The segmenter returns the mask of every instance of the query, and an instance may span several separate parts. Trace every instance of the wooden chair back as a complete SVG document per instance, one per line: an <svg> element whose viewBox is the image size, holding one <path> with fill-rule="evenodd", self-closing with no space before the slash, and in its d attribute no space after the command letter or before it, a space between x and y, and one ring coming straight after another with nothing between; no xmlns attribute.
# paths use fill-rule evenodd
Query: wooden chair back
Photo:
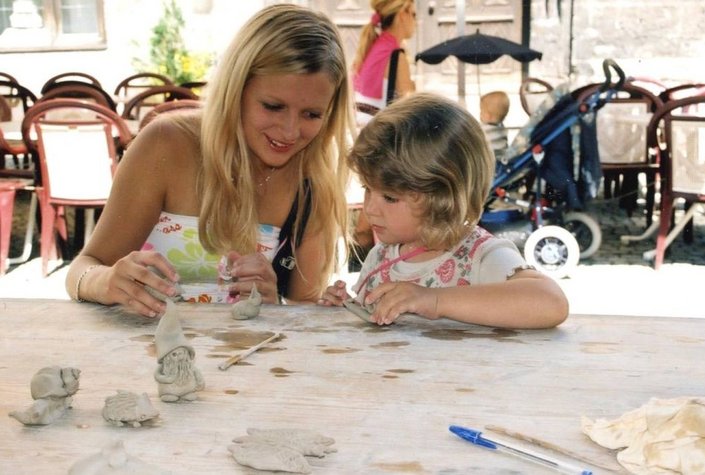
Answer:
<svg viewBox="0 0 705 475"><path fill-rule="evenodd" d="M50 89L42 95L39 101L44 101L59 98L73 98L96 103L115 111L116 105L112 97L105 91L101 88L96 86L84 83L70 81L66 81Z"/></svg>
<svg viewBox="0 0 705 475"><path fill-rule="evenodd" d="M553 90L553 86L548 82L538 78L532 77L528 77L522 81L519 91L520 102L524 111L530 116L535 112L537 108L546 98L548 94Z"/></svg>
<svg viewBox="0 0 705 475"><path fill-rule="evenodd" d="M203 104L200 100L188 99L182 99L163 103L162 103L155 106L144 116L140 122L139 128L140 130L152 121L158 116L164 113L169 113L188 110L199 109L201 108Z"/></svg>

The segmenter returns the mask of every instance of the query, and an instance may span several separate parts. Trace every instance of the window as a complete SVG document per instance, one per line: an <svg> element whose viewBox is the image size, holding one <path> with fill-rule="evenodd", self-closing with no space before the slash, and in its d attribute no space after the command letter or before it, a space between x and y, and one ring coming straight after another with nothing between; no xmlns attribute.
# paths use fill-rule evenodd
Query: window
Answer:
<svg viewBox="0 0 705 475"><path fill-rule="evenodd" d="M103 0L0 0L0 52L42 51L53 50L85 50L106 49L105 35Z"/></svg>

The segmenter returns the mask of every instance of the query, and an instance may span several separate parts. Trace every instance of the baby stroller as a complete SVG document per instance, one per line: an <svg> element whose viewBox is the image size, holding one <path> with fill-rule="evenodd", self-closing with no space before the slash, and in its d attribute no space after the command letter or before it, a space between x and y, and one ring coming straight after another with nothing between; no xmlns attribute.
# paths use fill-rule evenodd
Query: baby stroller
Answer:
<svg viewBox="0 0 705 475"><path fill-rule="evenodd" d="M508 150L505 158L498 161L492 188L479 224L498 236L512 239L519 248L523 247L526 261L544 273L558 279L569 275L581 258L587 258L597 251L601 243L601 230L597 221L583 211L587 202L596 196L601 177L595 126L595 113L615 96L624 83L624 73L614 61L608 59L603 62L605 81L600 89L585 97L581 97L579 90L571 92L564 87L557 88L521 131ZM611 71L617 72L618 80L613 85Z"/></svg>

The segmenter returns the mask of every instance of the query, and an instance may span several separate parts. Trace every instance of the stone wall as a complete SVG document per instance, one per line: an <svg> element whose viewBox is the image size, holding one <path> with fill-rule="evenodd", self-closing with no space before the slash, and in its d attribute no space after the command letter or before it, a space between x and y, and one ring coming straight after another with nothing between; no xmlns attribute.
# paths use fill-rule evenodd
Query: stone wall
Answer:
<svg viewBox="0 0 705 475"><path fill-rule="evenodd" d="M600 80L602 76L601 63L604 58L614 58L622 67L628 76L651 78L670 85L686 82L705 82L705 0L572 0L531 0L531 46L544 53L543 61L530 63L529 75L547 78L554 83L569 79L577 85Z"/></svg>

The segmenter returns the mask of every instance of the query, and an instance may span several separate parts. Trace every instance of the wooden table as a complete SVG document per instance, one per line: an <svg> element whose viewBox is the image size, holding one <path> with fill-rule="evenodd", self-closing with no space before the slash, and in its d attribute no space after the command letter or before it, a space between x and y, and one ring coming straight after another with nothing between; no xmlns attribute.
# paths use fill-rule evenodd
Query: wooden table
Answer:
<svg viewBox="0 0 705 475"><path fill-rule="evenodd" d="M231 320L228 305L178 304L184 329L196 351L196 362L207 384L196 402L169 404L159 401L153 375L156 365L153 342L156 321L125 314L120 308L60 301L0 300L0 413L30 406L29 382L33 374L44 365L74 366L82 371L73 409L49 426L26 427L9 417L0 417L0 473L65 473L72 464L116 439L123 440L129 454L174 473L261 473L238 465L226 449L234 437L244 435L248 427L265 428L302 427L335 438L338 452L310 462L316 474L439 474L556 473L520 459L476 447L450 434L450 423L481 429L487 424L499 425L558 444L603 465L616 467L614 454L594 444L581 433L580 416L614 418L647 402L652 397L702 396L705 366L701 363L705 346L705 320L693 319L602 316L572 316L558 329L543 331L513 331L404 317L394 326L381 328L365 323L344 310L309 306L263 306L260 317L249 321ZM104 399L119 389L147 392L161 415L156 423L138 428L110 426L101 416ZM250 347L279 330L285 337L224 372L216 368L223 359Z"/></svg>

